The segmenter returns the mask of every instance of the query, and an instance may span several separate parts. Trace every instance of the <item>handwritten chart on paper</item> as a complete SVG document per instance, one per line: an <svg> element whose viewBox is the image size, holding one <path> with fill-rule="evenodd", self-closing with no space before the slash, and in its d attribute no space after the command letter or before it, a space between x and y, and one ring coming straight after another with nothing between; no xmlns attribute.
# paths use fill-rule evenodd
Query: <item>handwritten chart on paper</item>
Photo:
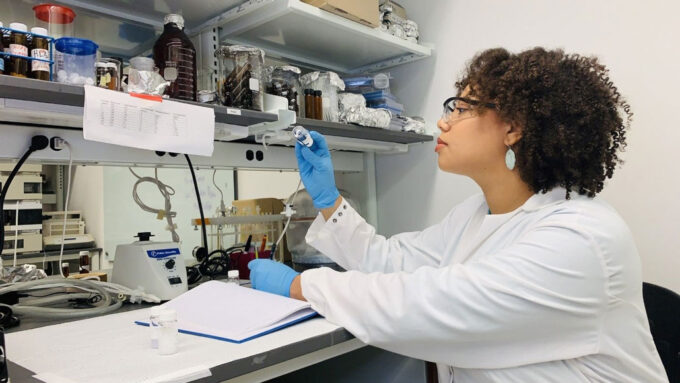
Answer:
<svg viewBox="0 0 680 383"><path fill-rule="evenodd" d="M112 91L92 86L85 86L85 98L83 127L85 140L95 141L143 149L208 156L212 156L215 131L214 109L166 100L159 101L143 99L124 93Z"/></svg>

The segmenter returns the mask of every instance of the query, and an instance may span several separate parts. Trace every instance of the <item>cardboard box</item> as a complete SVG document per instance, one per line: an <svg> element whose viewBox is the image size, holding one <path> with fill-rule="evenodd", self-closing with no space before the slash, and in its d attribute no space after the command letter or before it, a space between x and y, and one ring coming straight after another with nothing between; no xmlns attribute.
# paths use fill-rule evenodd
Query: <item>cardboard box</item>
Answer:
<svg viewBox="0 0 680 383"><path fill-rule="evenodd" d="M379 14L379 0L303 0L303 2L348 19L376 29L380 25Z"/></svg>

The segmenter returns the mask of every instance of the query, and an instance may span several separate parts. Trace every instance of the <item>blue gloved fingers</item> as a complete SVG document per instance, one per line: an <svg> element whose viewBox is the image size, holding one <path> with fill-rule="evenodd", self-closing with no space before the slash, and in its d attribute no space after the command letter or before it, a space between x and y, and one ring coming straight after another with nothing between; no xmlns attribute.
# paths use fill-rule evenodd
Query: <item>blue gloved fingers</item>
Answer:
<svg viewBox="0 0 680 383"><path fill-rule="evenodd" d="M325 154L329 154L329 149L325 137L321 134L315 131L310 131L310 135L314 141L313 145L310 149L317 155L322 156Z"/></svg>
<svg viewBox="0 0 680 383"><path fill-rule="evenodd" d="M311 149L306 147L302 147L300 152L304 160L305 160L311 164L316 168L317 168L323 164L321 164L322 158L322 157L314 153Z"/></svg>

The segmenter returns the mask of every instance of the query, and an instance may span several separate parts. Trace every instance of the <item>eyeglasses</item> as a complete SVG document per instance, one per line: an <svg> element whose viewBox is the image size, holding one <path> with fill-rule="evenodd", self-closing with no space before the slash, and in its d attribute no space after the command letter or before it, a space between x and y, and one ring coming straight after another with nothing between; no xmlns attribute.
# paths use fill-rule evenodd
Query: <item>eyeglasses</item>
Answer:
<svg viewBox="0 0 680 383"><path fill-rule="evenodd" d="M494 109L497 109L497 104L493 103L484 102L467 98L455 96L457 97L451 97L445 100L443 104L443 110L442 119L448 123L465 118L472 117L471 113L475 108L472 107L482 107ZM468 104L466 105L461 105L461 103Z"/></svg>

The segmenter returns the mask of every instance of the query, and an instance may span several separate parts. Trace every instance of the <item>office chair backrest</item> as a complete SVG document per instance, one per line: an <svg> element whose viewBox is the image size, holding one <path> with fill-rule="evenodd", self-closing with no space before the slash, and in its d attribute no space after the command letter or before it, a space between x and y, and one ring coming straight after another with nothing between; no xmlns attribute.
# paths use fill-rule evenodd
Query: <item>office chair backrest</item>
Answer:
<svg viewBox="0 0 680 383"><path fill-rule="evenodd" d="M651 333L670 382L680 382L680 295L668 289L649 283L643 282L643 298L650 326Z"/></svg>

